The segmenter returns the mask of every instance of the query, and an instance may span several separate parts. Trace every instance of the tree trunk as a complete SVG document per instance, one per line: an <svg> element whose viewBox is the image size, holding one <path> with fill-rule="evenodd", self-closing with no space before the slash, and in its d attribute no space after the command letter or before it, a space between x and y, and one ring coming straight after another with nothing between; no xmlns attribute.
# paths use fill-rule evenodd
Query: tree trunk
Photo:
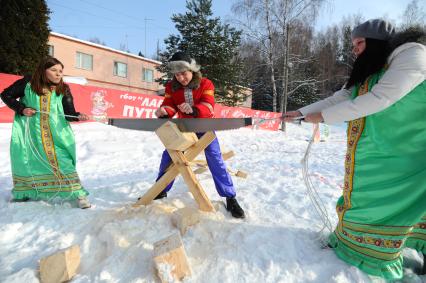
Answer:
<svg viewBox="0 0 426 283"><path fill-rule="evenodd" d="M288 90L288 81L289 69L288 65L289 49L289 24L287 23L285 28L285 32L286 36L285 35L286 40L285 47L285 52L283 68L284 68L283 73L284 73L283 84L283 93L280 108L280 112L284 115L287 111ZM282 121L282 131L286 131L286 125L284 121Z"/></svg>
<svg viewBox="0 0 426 283"><path fill-rule="evenodd" d="M273 59L273 52L272 37L272 33L270 19L269 0L264 0L265 12L265 18L267 26L268 32L268 60L268 64L270 68L271 75L270 75L272 87L273 95L273 112L277 112L277 92L275 78L275 71Z"/></svg>

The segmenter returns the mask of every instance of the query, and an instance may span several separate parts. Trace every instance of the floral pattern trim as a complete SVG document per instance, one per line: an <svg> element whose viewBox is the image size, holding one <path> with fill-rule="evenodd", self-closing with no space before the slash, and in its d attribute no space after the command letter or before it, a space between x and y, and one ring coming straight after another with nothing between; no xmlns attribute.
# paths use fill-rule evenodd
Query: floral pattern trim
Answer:
<svg viewBox="0 0 426 283"><path fill-rule="evenodd" d="M37 175L29 177L25 177L16 175L13 175L14 182L15 181L28 182L35 181L54 180L56 180L55 176L51 174L46 174L48 175ZM63 177L65 179L69 179L78 178L78 176L77 172L72 172L74 173L64 174Z"/></svg>
<svg viewBox="0 0 426 283"><path fill-rule="evenodd" d="M355 162L355 154L357 145L360 138L364 129L365 123L365 118L361 118L354 120L350 121L348 125L347 136L347 150L345 158L345 172L343 192L343 196L344 200L343 205L338 205L336 208L339 219L338 230L343 233L343 228L342 224L344 215L346 211L351 208L351 195L353 188L353 181ZM361 85L358 91L358 95L362 95L368 92L368 79L365 84Z"/></svg>
<svg viewBox="0 0 426 283"><path fill-rule="evenodd" d="M40 96L40 107L41 111L40 116L40 122L41 136L44 150L48 161L51 167L53 173L58 179L62 178L58 163L57 161L55 149L50 127L49 119L50 105L51 96L51 92L47 91L44 91L44 95Z"/></svg>
<svg viewBox="0 0 426 283"><path fill-rule="evenodd" d="M360 236L349 233L345 228L342 233L344 235L350 239L357 242L357 243L366 245L370 245L378 247L393 249L393 248L397 249L400 248L403 243L403 240L386 239L382 238L373 237L364 235L365 236Z"/></svg>
<svg viewBox="0 0 426 283"><path fill-rule="evenodd" d="M13 176L14 191L23 191L36 189L41 192L58 191L58 187L62 191L72 191L81 189L80 181L77 173L70 173L72 174L62 175L62 179L58 179L57 176L52 175L34 176L34 178L30 177L22 177L14 175Z"/></svg>
<svg viewBox="0 0 426 283"><path fill-rule="evenodd" d="M386 252L379 251L374 249L367 246L361 246L359 242L355 239L356 243L354 243L347 239L343 237L343 232L342 234L337 231L333 232L341 242L343 244L349 247L355 252L359 253L365 256L377 259L388 261L392 261L400 257L401 252L399 250L395 252L392 251ZM377 246L375 246L379 248L381 247Z"/></svg>
<svg viewBox="0 0 426 283"><path fill-rule="evenodd" d="M424 230L425 233L426 231L426 222L421 222L417 224L413 227L416 229L420 229Z"/></svg>
<svg viewBox="0 0 426 283"><path fill-rule="evenodd" d="M408 235L412 238L414 238L419 239L425 241L426 241L426 222L420 222L414 226L414 228L413 232ZM426 220L424 217L423 220Z"/></svg>

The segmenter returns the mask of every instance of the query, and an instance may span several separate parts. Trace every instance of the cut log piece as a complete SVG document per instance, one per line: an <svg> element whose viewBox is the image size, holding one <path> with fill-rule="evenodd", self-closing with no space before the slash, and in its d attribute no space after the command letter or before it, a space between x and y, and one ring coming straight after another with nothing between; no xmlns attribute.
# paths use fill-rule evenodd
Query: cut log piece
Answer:
<svg viewBox="0 0 426 283"><path fill-rule="evenodd" d="M42 283L59 283L69 281L75 275L80 264L80 249L78 245L74 245L67 249L63 250L44 258L40 259L40 278Z"/></svg>
<svg viewBox="0 0 426 283"><path fill-rule="evenodd" d="M168 237L155 243L154 246L154 262L160 279L162 283L170 282L174 282L177 280L181 280L185 277L191 275L191 272L189 264L183 245L180 235L176 232Z"/></svg>
<svg viewBox="0 0 426 283"><path fill-rule="evenodd" d="M176 228L178 228L182 236L183 235L184 235L190 226L192 226L196 224L200 221L200 214L198 210L194 208L186 207L179 209L174 212L172 217L172 221Z"/></svg>

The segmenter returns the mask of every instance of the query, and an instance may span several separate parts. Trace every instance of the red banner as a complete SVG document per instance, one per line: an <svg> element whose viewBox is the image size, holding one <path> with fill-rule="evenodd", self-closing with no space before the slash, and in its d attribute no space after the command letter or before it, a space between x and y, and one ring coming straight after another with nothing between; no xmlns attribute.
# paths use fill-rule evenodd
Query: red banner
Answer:
<svg viewBox="0 0 426 283"><path fill-rule="evenodd" d="M159 96L134 93L124 91L91 86L84 86L76 84L69 84L73 94L75 107L77 111L88 114L96 121L100 121L104 122L108 118L155 118L154 112L162 103L163 97ZM280 113L254 110L248 108L230 107L216 104L215 109L215 117L220 118L231 118L252 117L257 128L269 130L279 130L280 119L272 119L280 116ZM14 112L11 110L0 100L0 123L9 122L13 121ZM0 92L17 80L20 76L5 74L0 73Z"/></svg>
<svg viewBox="0 0 426 283"><path fill-rule="evenodd" d="M1 99L0 100L0 123L9 122L13 121L14 112L7 107ZM0 93L7 87L20 78L21 78L21 76L11 75L0 73Z"/></svg>

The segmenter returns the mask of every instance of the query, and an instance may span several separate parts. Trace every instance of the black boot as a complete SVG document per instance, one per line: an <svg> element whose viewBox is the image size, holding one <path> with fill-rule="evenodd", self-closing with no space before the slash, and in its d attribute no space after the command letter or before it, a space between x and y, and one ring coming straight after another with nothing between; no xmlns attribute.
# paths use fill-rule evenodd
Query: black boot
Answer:
<svg viewBox="0 0 426 283"><path fill-rule="evenodd" d="M156 200L164 198L168 197L167 196L167 192L165 191L163 191L157 195L154 199L155 200Z"/></svg>
<svg viewBox="0 0 426 283"><path fill-rule="evenodd" d="M420 275L425 275L426 273L426 254L423 254L423 267L420 273Z"/></svg>
<svg viewBox="0 0 426 283"><path fill-rule="evenodd" d="M238 203L235 197L231 197L233 198L226 198L226 209L231 212L232 216L236 218L245 218L245 214L243 210Z"/></svg>
<svg viewBox="0 0 426 283"><path fill-rule="evenodd" d="M163 191L159 193L154 199L154 200L161 199L167 197L167 192ZM137 201L138 200L139 201L142 197L138 197Z"/></svg>
<svg viewBox="0 0 426 283"><path fill-rule="evenodd" d="M11 202L26 202L30 201L30 198L26 197L25 197L21 199L12 199Z"/></svg>

